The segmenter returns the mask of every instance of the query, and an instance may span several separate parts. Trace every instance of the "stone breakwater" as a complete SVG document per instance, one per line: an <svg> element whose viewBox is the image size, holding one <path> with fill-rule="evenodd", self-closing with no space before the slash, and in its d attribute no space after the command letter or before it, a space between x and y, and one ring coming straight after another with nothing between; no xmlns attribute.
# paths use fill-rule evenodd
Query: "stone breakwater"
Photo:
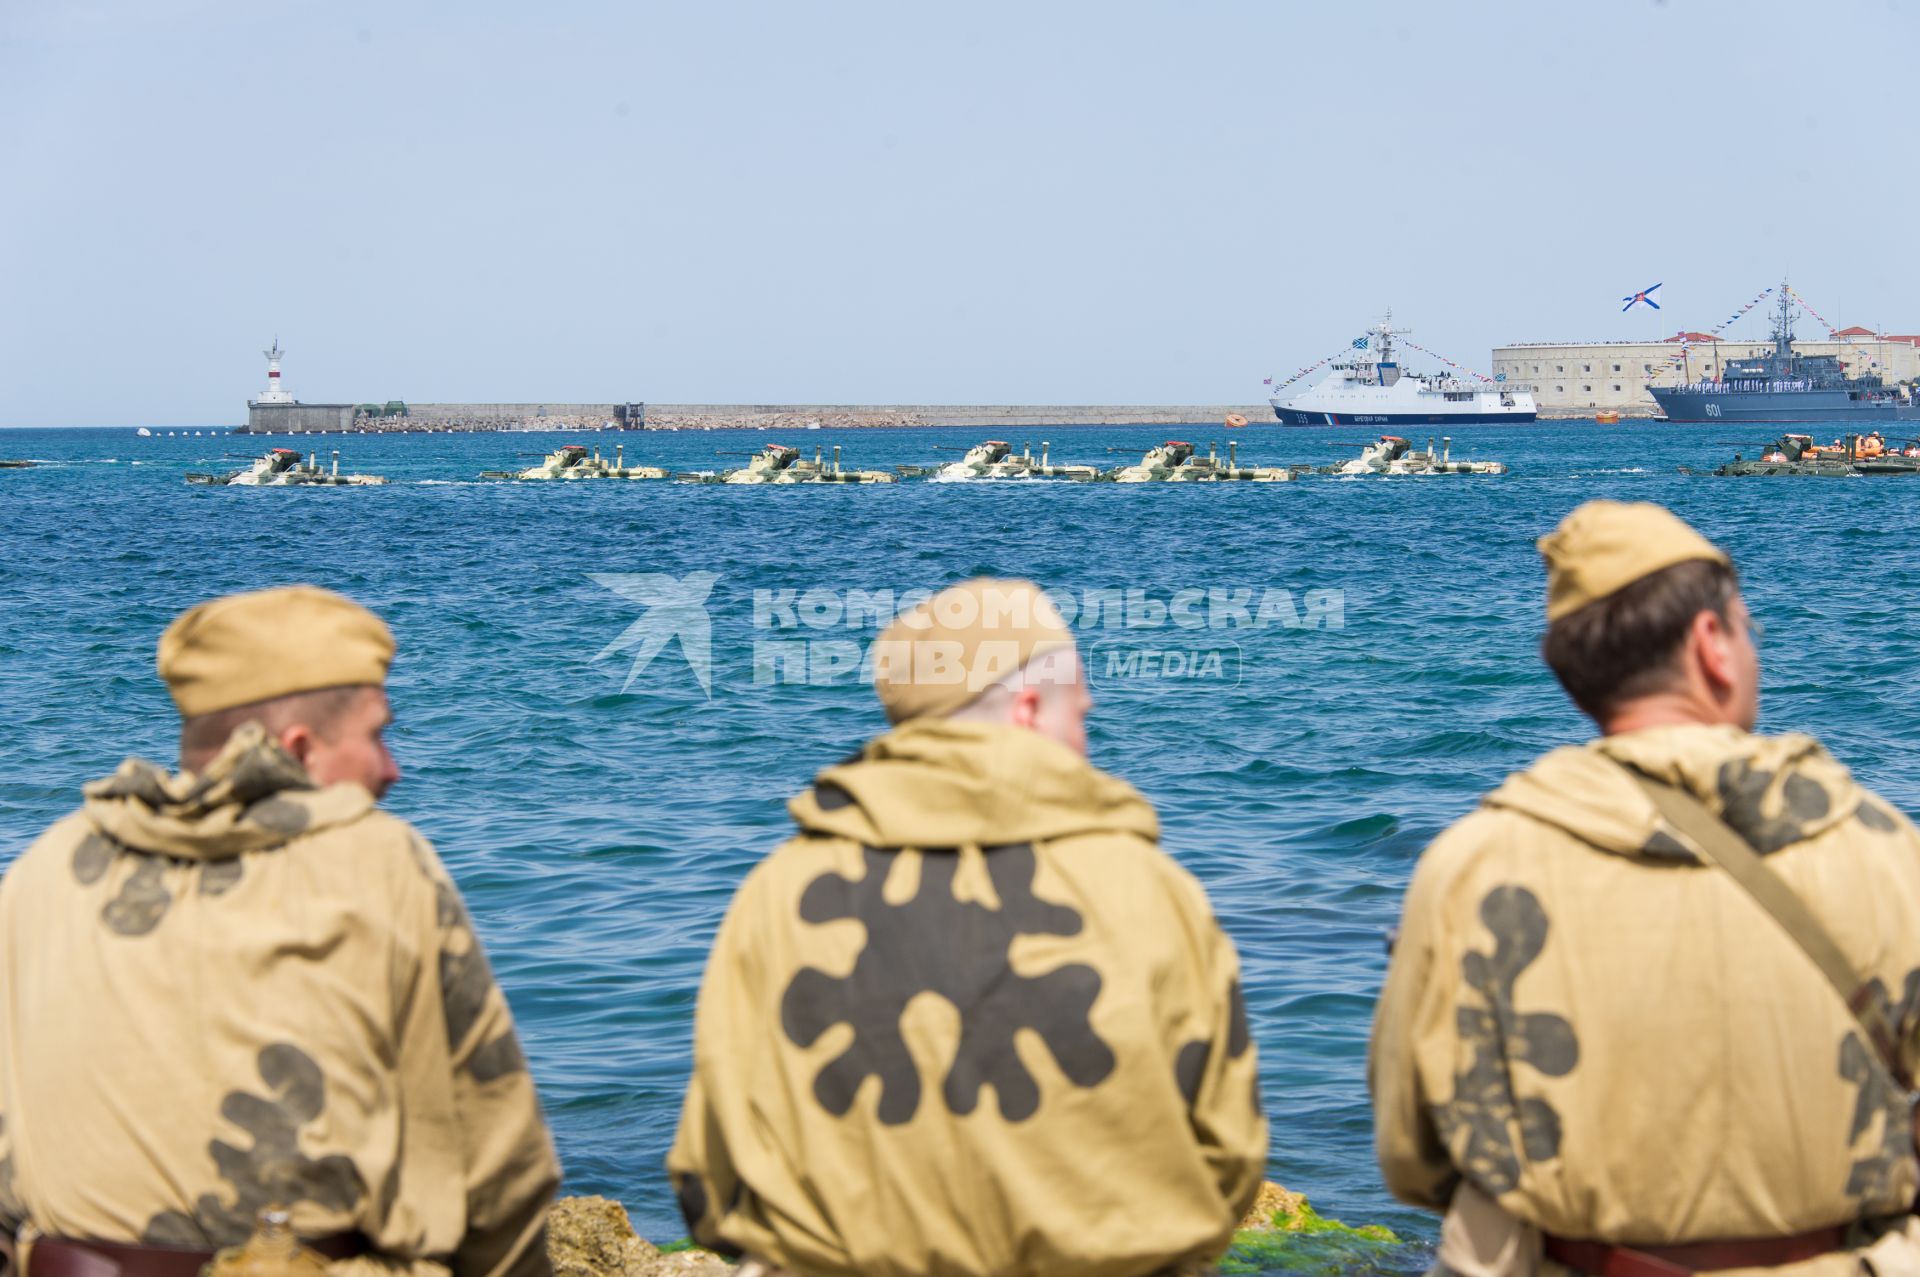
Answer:
<svg viewBox="0 0 1920 1277"><path fill-rule="evenodd" d="M1426 1256L1381 1225L1353 1227L1319 1216L1304 1196L1268 1181L1236 1232L1233 1246L1219 1267L1222 1274L1284 1273L1415 1272L1425 1268ZM557 1201L548 1222L548 1248L556 1277L729 1277L733 1265L716 1254L679 1242L660 1247L637 1235L621 1203L602 1197L572 1197Z"/></svg>
<svg viewBox="0 0 1920 1277"><path fill-rule="evenodd" d="M923 427L932 424L921 414L888 410L856 410L848 409L809 411L804 409L726 412L673 412L649 409L644 428L651 430L742 429L794 430L902 427Z"/></svg>
<svg viewBox="0 0 1920 1277"><path fill-rule="evenodd" d="M440 433L464 433L554 431L574 432L624 428L600 414L569 414L531 417L455 416L420 416L411 414L405 418L361 419L353 428L370 433L427 432Z"/></svg>
<svg viewBox="0 0 1920 1277"><path fill-rule="evenodd" d="M995 432L1073 425L1145 425L1171 428L1221 424L1230 414L1271 425L1274 415L1266 405L855 405L755 404L413 404L391 415L366 415L351 405L252 405L242 434L544 431L641 428L671 430L761 428L780 430L921 427L960 427Z"/></svg>

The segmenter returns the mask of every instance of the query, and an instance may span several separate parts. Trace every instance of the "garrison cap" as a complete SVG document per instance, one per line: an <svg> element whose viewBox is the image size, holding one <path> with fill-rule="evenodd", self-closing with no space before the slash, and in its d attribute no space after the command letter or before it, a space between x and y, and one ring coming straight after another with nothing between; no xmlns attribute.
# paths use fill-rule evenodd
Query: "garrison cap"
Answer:
<svg viewBox="0 0 1920 1277"><path fill-rule="evenodd" d="M1550 624L1651 574L1685 561L1703 560L1732 565L1728 556L1680 518L1658 504L1595 500L1584 503L1569 514L1552 533L1535 543L1546 562L1548 574L1547 617Z"/></svg>
<svg viewBox="0 0 1920 1277"><path fill-rule="evenodd" d="M914 719L945 716L967 705L989 686L1016 671L1041 652L1074 645L1072 633L1054 603L1032 581L977 578L950 587L896 616L872 648L875 689L892 724Z"/></svg>
<svg viewBox="0 0 1920 1277"><path fill-rule="evenodd" d="M356 685L383 686L396 646L388 627L370 611L333 591L301 585L224 596L198 605L179 616L160 636L156 665L184 719L301 692Z"/></svg>

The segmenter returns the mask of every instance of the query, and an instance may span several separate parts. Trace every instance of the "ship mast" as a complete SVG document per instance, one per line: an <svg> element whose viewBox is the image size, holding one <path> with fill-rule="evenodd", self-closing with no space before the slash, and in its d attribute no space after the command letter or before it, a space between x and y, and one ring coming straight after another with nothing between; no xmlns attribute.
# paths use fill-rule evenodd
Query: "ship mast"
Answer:
<svg viewBox="0 0 1920 1277"><path fill-rule="evenodd" d="M1793 355L1792 344L1793 331L1792 303L1786 282L1784 278L1780 290L1779 308L1773 335L1775 349L1776 375L1785 377L1791 373Z"/></svg>

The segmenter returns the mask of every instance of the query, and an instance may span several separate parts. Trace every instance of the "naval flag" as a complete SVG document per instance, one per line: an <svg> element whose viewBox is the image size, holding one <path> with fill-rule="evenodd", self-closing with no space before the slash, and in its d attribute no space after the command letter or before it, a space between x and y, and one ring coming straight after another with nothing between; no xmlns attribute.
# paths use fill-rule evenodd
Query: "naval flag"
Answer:
<svg viewBox="0 0 1920 1277"><path fill-rule="evenodd" d="M1351 347L1355 349L1366 349L1369 343L1369 335L1364 335L1351 341Z"/></svg>
<svg viewBox="0 0 1920 1277"><path fill-rule="evenodd" d="M1622 313L1632 309L1636 304L1644 304L1655 310L1661 309L1654 296L1662 285L1657 283L1652 286L1627 296L1622 299L1625 303L1622 308Z"/></svg>

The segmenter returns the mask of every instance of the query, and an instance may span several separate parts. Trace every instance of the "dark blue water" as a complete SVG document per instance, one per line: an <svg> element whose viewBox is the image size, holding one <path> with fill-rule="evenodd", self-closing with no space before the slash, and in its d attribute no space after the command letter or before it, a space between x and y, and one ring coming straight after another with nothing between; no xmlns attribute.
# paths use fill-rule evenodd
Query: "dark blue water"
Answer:
<svg viewBox="0 0 1920 1277"><path fill-rule="evenodd" d="M1160 681L1096 674L1093 759L1139 786L1162 812L1168 849L1203 880L1243 957L1273 1131L1271 1173L1329 1214L1431 1237L1432 1222L1389 1201L1374 1172L1362 1068L1369 1017L1403 886L1420 849L1508 771L1586 732L1536 658L1544 583L1532 542L1582 498L1606 496L1667 502L1733 551L1766 631L1764 728L1809 730L1906 810L1920 809L1911 752L1920 480L1718 480L1675 472L1726 458L1727 428L1546 423L1463 431L1455 452L1510 462L1505 478L1308 480L1286 485L905 484L868 488L731 488L653 483L498 484L473 481L570 436L349 436L343 468L389 474L388 488L315 490L189 489L185 471L237 467L248 439L135 437L131 431L0 431L0 453L53 463L0 476L0 852L12 856L127 752L171 760L173 713L152 668L155 637L176 612L213 594L305 579L346 591L384 614L399 637L393 744L407 775L388 802L435 841L462 885L517 1013L574 1190L621 1197L650 1237L682 1234L660 1172L687 1067L692 1004L707 942L736 882L787 829L782 800L883 725L870 693L854 679L755 684L755 641L871 639L843 623L782 633L754 627L755 590L904 591L980 573L1024 574L1060 591L1143 590L1140 620L1181 590L1283 591L1305 621L1309 590L1343 591L1342 628L1095 629L1082 638L1105 649L1221 645L1223 678ZM674 645L625 690L631 652L596 659L643 611L589 574L713 573L711 697ZM903 430L782 435L798 446L844 444L847 464L887 468L978 441L976 432ZM630 460L711 469L775 436L723 432L620 436ZM1236 431L1246 462L1334 461L1352 431ZM1055 459L1112 465L1166 436L1164 429L1047 430Z"/></svg>

